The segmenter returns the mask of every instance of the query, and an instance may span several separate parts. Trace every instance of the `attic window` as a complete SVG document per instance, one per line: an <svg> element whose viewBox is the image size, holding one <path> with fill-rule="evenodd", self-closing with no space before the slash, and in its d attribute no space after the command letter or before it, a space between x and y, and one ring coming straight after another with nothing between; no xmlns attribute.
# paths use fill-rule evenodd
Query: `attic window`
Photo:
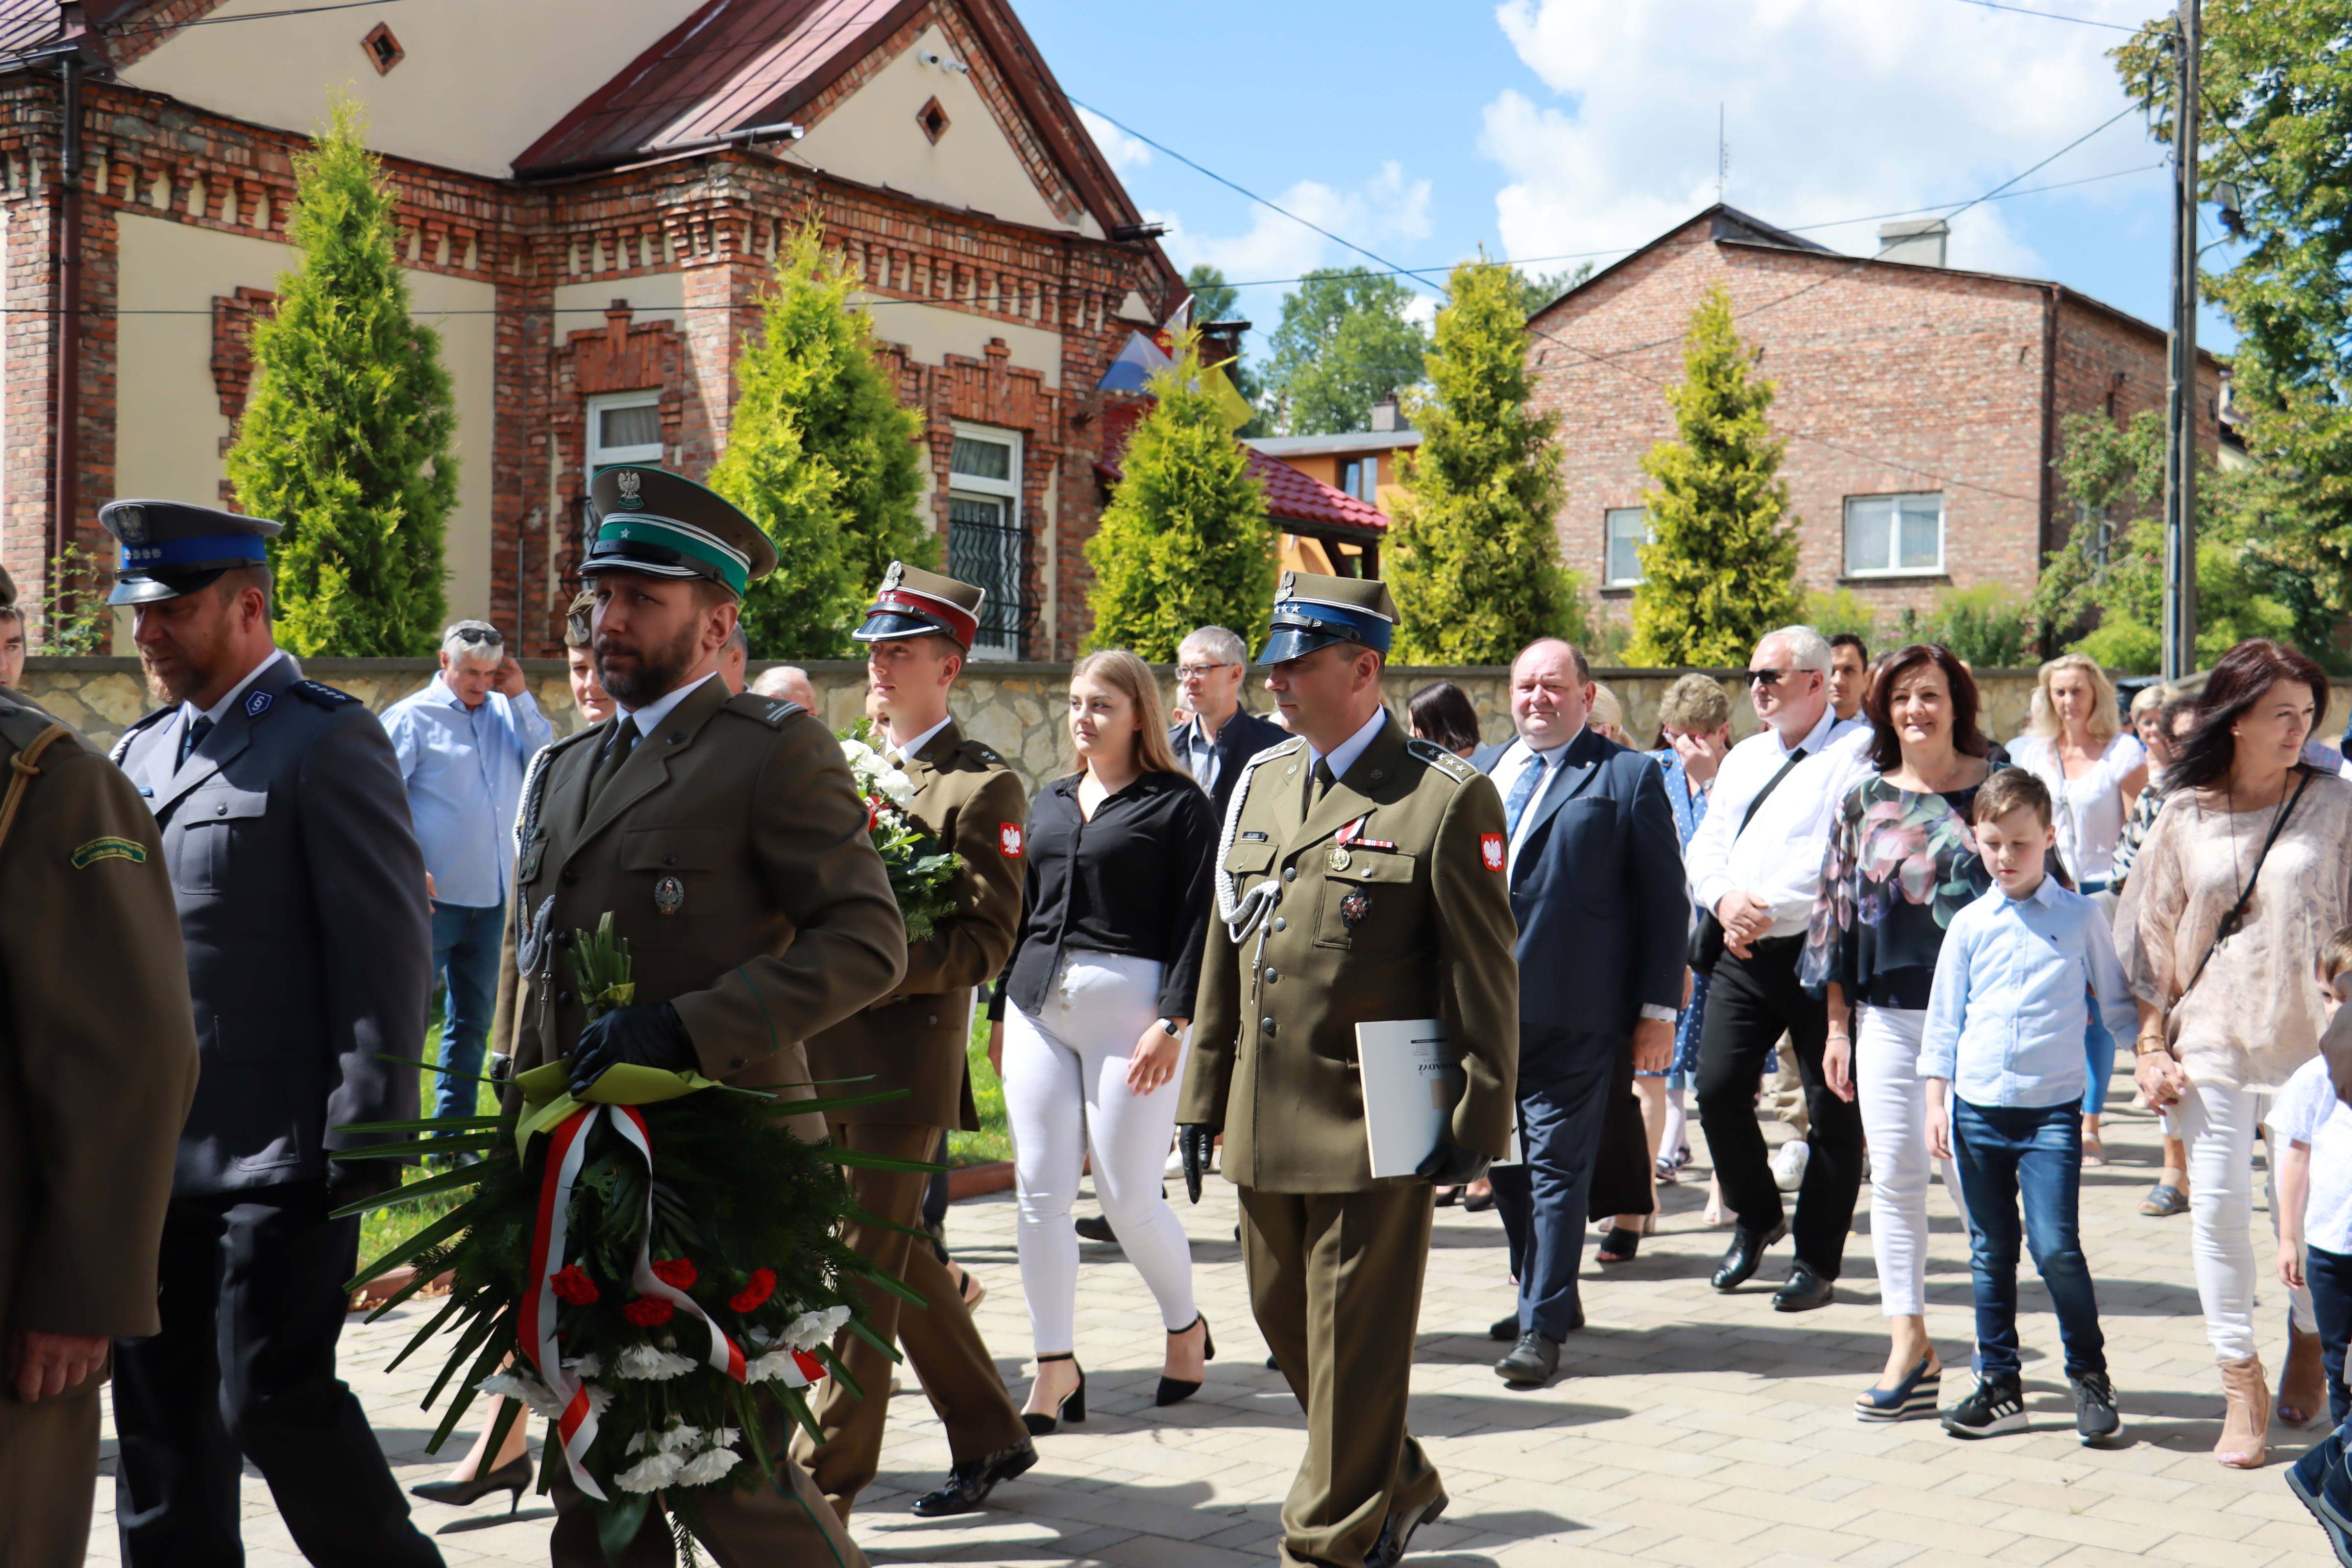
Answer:
<svg viewBox="0 0 2352 1568"><path fill-rule="evenodd" d="M386 74L404 58L404 51L386 24L379 23L362 38L362 47L379 75Z"/></svg>
<svg viewBox="0 0 2352 1568"><path fill-rule="evenodd" d="M950 125L950 119L937 98L933 96L918 112L917 121L929 141L935 145L940 141Z"/></svg>

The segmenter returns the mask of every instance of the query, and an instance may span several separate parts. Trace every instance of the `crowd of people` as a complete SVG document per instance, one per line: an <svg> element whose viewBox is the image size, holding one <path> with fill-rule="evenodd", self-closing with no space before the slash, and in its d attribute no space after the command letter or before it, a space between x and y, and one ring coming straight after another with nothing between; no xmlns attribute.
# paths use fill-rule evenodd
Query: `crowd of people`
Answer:
<svg viewBox="0 0 2352 1568"><path fill-rule="evenodd" d="M2223 1408L2219 1462L2260 1467L2273 1427L2336 1423L2288 1478L2351 1565L2352 1112L2352 1057L2328 1031L2352 981L2352 784L2323 743L2328 682L2302 654L2266 640L2233 647L2193 691L2148 688L2124 711L2105 671L2078 655L2042 667L2026 732L1995 743L1968 665L1933 643L1886 652L1793 625L1758 642L1746 682L1758 731L1737 743L1724 685L1685 675L1639 731L1575 646L1539 638L1511 666L1508 733L1490 743L1469 693L1436 680L1391 710L1383 680L1397 608L1381 583L1285 572L1256 661L1273 711L1249 710L1250 642L1202 626L1179 649L1173 712L1150 666L1122 649L1089 653L1068 678L1066 768L1035 793L950 713L985 595L948 575L895 564L855 635L868 651L865 708L923 831L959 856L951 913L910 942L808 672L751 664L737 606L775 551L729 502L658 468L623 465L595 479L599 516L564 638L578 727L559 741L497 627L451 624L432 680L375 718L274 647L265 521L173 503L110 503L101 517L124 545L117 586L159 705L103 758L11 691L0 704L0 889L54 918L7 930L10 1171L0 1185L9 1399L0 1402L0 1560L77 1563L89 1522L101 1372L114 1376L120 1554L131 1564L236 1560L240 1465L258 1465L300 1550L316 1563L436 1563L334 1360L362 1203L402 1182L369 1126L418 1116L416 1076L389 1060L423 1037L438 993L442 1115L471 1115L478 1084L562 1059L577 1091L616 1063L678 1069L785 1095L853 1078L885 1095L801 1115L795 1131L861 1152L844 1241L912 1297L868 1288L865 1334L843 1328L803 1431L766 1403L772 1486L702 1495L679 1521L725 1561L864 1561L848 1526L882 1465L894 1342L946 1429L952 1462L917 1515L976 1510L1087 1412L1080 1239L1116 1239L1158 1310L1136 1332L1167 1407L1202 1390L1217 1351L1169 1184L1234 1183L1253 1315L1307 1417L1307 1453L1281 1516L1282 1562L1391 1568L1449 1500L1407 1423L1407 1383L1435 1204L1497 1213L1516 1307L1491 1328L1507 1384L1547 1385L1584 1321L1586 1235L1603 1269L1636 1259L1669 1187L1705 1169L1727 1242L1710 1285L1738 1292L1790 1242L1769 1308L1807 1313L1835 1300L1864 1183L1887 1354L1852 1407L1864 1423L1932 1418L1963 1439L2026 1427L2017 1271L2028 1255L2048 1289L2083 1442L2119 1440L2131 1399L2112 1382L2078 1198L2116 1092L2165 1116L2163 1167L2140 1212L2185 1225ZM982 1287L939 1242L941 1188L923 1169L974 1116L965 1047L984 1017L1010 1119L1033 1379L1016 1401L972 1318ZM1374 1168L1360 1027L1423 1026L1444 1046L1435 1132L1410 1177ZM1970 1387L1949 1396L1927 1287L1930 1194L1938 1174L1971 1237ZM588 1020L544 940L609 910L639 953L634 1002ZM491 1410L465 1458L415 1494L457 1507L535 1484L526 1425ZM605 1561L585 1499L552 1467L554 1562ZM2267 1271L2292 1302L2274 1388L2253 1303ZM2250 1235L2259 1143L2277 1244L2267 1269ZM72 944L106 955L104 987L73 986ZM673 1528L654 1508L633 1551L666 1554Z"/></svg>

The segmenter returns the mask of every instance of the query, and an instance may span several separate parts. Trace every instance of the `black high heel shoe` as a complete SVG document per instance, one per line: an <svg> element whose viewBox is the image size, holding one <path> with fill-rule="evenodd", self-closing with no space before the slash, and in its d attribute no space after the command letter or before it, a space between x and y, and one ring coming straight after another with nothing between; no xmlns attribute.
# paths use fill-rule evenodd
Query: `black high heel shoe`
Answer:
<svg viewBox="0 0 2352 1568"><path fill-rule="evenodd" d="M418 1484L409 1489L413 1496L456 1507L470 1507L484 1496L503 1488L511 1490L509 1514L518 1510L520 1497L530 1486L533 1476L531 1461L527 1454L485 1476L464 1481L445 1480Z"/></svg>
<svg viewBox="0 0 2352 1568"><path fill-rule="evenodd" d="M1086 1420L1086 1381L1083 1368L1079 1366L1077 1382L1072 1391L1062 1399L1054 1416L1025 1411L1020 1415L1024 1426L1033 1436L1050 1435L1057 1430L1061 1421L1065 1419L1074 1424ZM1075 1363L1074 1352L1037 1356L1040 1365L1047 1362L1068 1361Z"/></svg>
<svg viewBox="0 0 2352 1568"><path fill-rule="evenodd" d="M1160 1379L1155 1396L1155 1405L1163 1407L1178 1403L1189 1397L1203 1385L1200 1381L1189 1382L1171 1378L1163 1374ZM1203 1362L1213 1360L1215 1355L1213 1333L1206 1322L1204 1314L1196 1314L1195 1323L1203 1329ZM1188 1326L1179 1333L1189 1333L1192 1324Z"/></svg>

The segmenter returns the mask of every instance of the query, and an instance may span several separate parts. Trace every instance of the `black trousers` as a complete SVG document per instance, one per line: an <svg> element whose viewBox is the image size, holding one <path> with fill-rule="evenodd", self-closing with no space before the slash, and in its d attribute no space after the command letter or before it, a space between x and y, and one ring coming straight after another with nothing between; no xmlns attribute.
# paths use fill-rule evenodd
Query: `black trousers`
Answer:
<svg viewBox="0 0 2352 1568"><path fill-rule="evenodd" d="M425 1568L443 1562L437 1549L410 1523L408 1508L357 1399L335 1374L336 1345L347 1311L343 1285L357 1266L358 1217L331 1220L324 1183L304 1183L173 1199L166 1212L160 1266L161 1334L116 1342L114 1406L119 1445L117 1509L122 1562L131 1568L235 1568L241 1563L239 1483L244 1459L260 1468L297 1546L311 1563L347 1568Z"/></svg>
<svg viewBox="0 0 2352 1568"><path fill-rule="evenodd" d="M1702 1023L1696 1086L1701 1121L1725 1202L1744 1227L1763 1232L1780 1224L1785 1214L1755 1106L1764 1060L1784 1031L1793 1048L1811 1119L1809 1160L1790 1227L1797 1256L1825 1279L1837 1279L1857 1200L1864 1142L1858 1106L1830 1093L1822 1069L1827 1033L1826 1004L1805 994L1796 975L1802 937L1759 941L1745 961L1727 953L1714 971Z"/></svg>

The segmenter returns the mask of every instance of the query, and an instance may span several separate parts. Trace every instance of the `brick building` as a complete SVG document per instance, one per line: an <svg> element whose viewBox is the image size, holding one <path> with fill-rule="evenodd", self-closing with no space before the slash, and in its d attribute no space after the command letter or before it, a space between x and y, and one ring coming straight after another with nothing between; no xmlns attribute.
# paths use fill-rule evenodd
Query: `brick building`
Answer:
<svg viewBox="0 0 2352 1568"><path fill-rule="evenodd" d="M557 651L590 468L604 461L659 459L699 478L724 448L733 400L732 371L782 238L811 215L854 265L902 397L927 418L934 515L952 566L995 590L982 657L1067 658L1085 631L1085 543L1099 515L1097 379L1130 330L1166 320L1186 290L1004 0L408 0L396 6L291 11L279 0L0 0L0 240L6 257L5 411L0 415L0 559L29 589L64 543L103 548L96 508L115 495L215 500L252 374L246 333L296 258L285 242L296 155L338 88L360 100L398 196L402 255L417 317L439 329L458 405L459 506L448 527L449 611L519 629L526 652ZM81 112L66 125L61 51L76 59ZM79 186L59 177L68 141L79 142ZM79 315L64 314L69 262L79 262Z"/></svg>
<svg viewBox="0 0 2352 1568"><path fill-rule="evenodd" d="M1580 574L1605 618L1623 622L1640 570L1633 549L1644 534L1643 454L1675 433L1664 389L1682 380L1686 323L1706 288L1719 282L1728 289L1738 332L1778 390L1769 420L1787 446L1782 468L1800 530L1799 584L1807 590L1851 589L1883 617L1904 606L1928 609L1939 590L1999 584L2023 595L2074 521L2053 467L2064 418L2080 412L2126 418L2165 399L2167 340L2163 331L2057 283L1944 268L1940 235L1890 225L1888 250L1876 258L1848 257L1717 205L1581 283L1530 318L1528 349L1535 406L1559 414L1568 493L1558 524L1565 564ZM2219 366L2200 357L2198 405L2200 445L2214 451Z"/></svg>

